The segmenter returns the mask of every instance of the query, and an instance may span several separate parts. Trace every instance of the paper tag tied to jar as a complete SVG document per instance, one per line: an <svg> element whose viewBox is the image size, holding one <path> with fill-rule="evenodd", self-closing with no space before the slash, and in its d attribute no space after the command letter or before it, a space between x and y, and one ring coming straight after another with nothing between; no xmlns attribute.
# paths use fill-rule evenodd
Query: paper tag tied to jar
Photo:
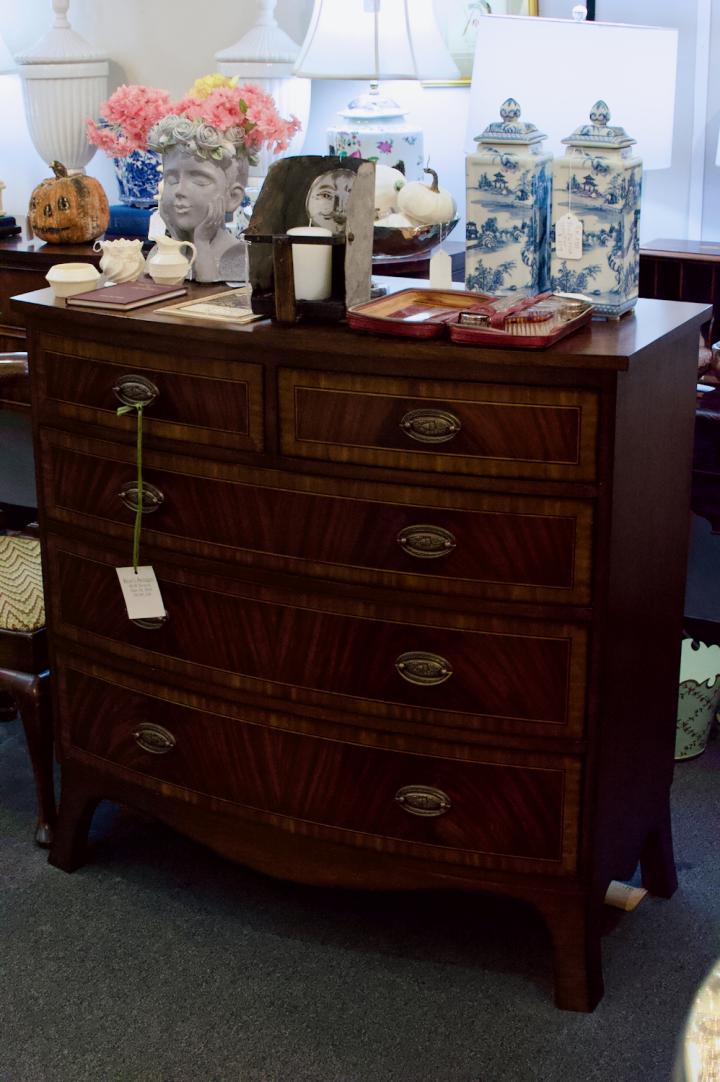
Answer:
<svg viewBox="0 0 720 1082"><path fill-rule="evenodd" d="M570 212L569 212L558 219L555 225L555 244L556 256L561 259L576 260L581 259L583 254L583 221Z"/></svg>

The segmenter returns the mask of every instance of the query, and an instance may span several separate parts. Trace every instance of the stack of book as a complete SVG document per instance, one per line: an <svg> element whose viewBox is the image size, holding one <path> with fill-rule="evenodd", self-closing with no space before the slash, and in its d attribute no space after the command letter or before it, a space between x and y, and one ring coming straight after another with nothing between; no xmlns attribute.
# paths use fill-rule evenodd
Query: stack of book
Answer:
<svg viewBox="0 0 720 1082"><path fill-rule="evenodd" d="M147 279L99 287L95 289L68 296L66 301L66 305L93 308L103 308L120 312L130 311L136 308L182 296L187 293L187 287L181 284L175 285L161 285Z"/></svg>
<svg viewBox="0 0 720 1082"><path fill-rule="evenodd" d="M14 217L6 215L0 215L0 239L3 239L17 235L21 233L21 226L18 225Z"/></svg>
<svg viewBox="0 0 720 1082"><path fill-rule="evenodd" d="M147 240L150 220L155 208L143 208L121 204L112 204L110 208L110 215L109 224L104 236L108 238L121 238Z"/></svg>

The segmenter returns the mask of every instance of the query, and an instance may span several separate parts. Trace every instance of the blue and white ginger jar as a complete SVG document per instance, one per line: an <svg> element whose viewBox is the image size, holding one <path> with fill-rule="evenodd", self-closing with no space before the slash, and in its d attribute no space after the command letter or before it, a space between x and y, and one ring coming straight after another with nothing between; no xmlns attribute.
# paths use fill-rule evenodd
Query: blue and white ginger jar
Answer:
<svg viewBox="0 0 720 1082"><path fill-rule="evenodd" d="M549 270L550 155L541 147L545 136L534 124L520 121L521 109L515 99L509 98L500 107L501 121L491 123L476 139L478 150L466 157L466 245L465 272L467 289L490 294L528 296L547 290Z"/></svg>
<svg viewBox="0 0 720 1082"><path fill-rule="evenodd" d="M639 232L642 174L642 161L630 150L636 141L621 127L609 125L610 112L606 102L597 101L590 112L590 122L582 125L563 141L568 148L564 156L555 159L553 166L552 221L551 232L551 287L554 291L582 293L593 301L597 313L617 318L635 306L638 297L640 243ZM558 257L555 233L558 221L568 213L582 221L582 253L579 259Z"/></svg>
<svg viewBox="0 0 720 1082"><path fill-rule="evenodd" d="M144 208L156 207L158 201L158 187L162 177L162 166L160 154L151 150L134 150L126 157L113 159L119 190L120 201L126 205Z"/></svg>

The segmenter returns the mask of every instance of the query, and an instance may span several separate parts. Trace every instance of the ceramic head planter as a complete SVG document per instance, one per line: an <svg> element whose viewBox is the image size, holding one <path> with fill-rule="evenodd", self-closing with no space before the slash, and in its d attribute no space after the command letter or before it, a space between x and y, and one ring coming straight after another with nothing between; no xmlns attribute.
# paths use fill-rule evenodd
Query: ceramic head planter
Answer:
<svg viewBox="0 0 720 1082"><path fill-rule="evenodd" d="M173 239L193 243L196 249L195 276L198 281L207 282L246 279L246 246L242 239L238 240L225 228L225 224L243 200L249 167L249 159L241 144L223 140L218 130L200 121L190 121L182 117L170 116L163 119L150 133L150 146L161 151L163 160L163 187L159 207L162 217Z"/></svg>
<svg viewBox="0 0 720 1082"><path fill-rule="evenodd" d="M250 83L243 87L219 85L203 98L190 96L175 106L175 111L163 117L150 129L147 146L163 155L163 188L160 203L160 212L171 236L178 241L191 242L195 248L194 277L201 282L244 280L247 276L246 245L227 230L226 225L243 199L253 152L265 144L273 144L276 150L281 150L298 127L297 120L283 121L276 112L272 99Z"/></svg>

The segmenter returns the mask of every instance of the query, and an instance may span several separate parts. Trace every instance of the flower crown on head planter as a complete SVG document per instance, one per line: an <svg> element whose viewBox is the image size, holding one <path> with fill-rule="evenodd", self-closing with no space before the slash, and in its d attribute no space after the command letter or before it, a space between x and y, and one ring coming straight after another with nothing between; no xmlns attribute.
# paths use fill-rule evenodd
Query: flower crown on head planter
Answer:
<svg viewBox="0 0 720 1082"><path fill-rule="evenodd" d="M172 102L168 91L138 85L120 86L100 108L100 121L89 120L87 127L88 140L112 157L124 157L136 150L151 149L161 153L176 145L186 147L188 152L212 160L244 156L252 159L254 152L267 145L278 153L285 149L301 125L295 116L286 121L279 115L272 97L252 83L237 85L237 79L211 73L195 81L187 95L178 102Z"/></svg>

